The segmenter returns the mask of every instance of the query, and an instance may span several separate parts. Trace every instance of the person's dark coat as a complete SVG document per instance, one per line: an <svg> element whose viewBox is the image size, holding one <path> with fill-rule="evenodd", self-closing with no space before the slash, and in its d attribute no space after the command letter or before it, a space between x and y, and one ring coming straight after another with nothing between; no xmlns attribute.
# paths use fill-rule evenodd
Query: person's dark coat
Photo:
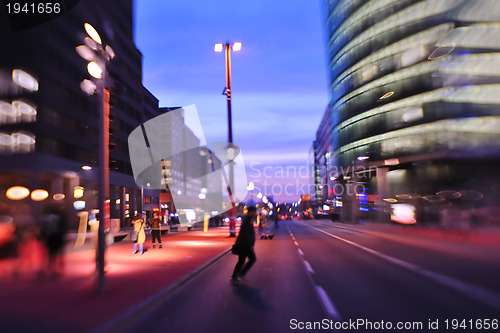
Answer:
<svg viewBox="0 0 500 333"><path fill-rule="evenodd" d="M245 216L241 224L239 233L236 242L235 242L237 246L241 247L243 249L250 249L254 246L255 242L255 233L253 225L252 218L249 216Z"/></svg>

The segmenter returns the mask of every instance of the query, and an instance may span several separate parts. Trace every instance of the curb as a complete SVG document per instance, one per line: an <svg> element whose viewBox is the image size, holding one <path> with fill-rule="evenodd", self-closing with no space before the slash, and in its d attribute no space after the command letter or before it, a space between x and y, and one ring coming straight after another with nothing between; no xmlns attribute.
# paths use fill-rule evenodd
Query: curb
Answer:
<svg viewBox="0 0 500 333"><path fill-rule="evenodd" d="M162 302L172 293L209 267L231 251L230 247L192 271L188 273L178 280L170 285L152 295L141 303L132 307L123 313L97 328L92 330L91 333L111 333L123 331L127 327L134 323L137 320Z"/></svg>

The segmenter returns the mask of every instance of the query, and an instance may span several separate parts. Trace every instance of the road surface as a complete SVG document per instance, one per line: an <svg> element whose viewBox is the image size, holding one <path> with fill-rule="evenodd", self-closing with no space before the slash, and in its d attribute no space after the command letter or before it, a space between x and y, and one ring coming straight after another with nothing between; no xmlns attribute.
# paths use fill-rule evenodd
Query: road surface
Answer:
<svg viewBox="0 0 500 333"><path fill-rule="evenodd" d="M177 290L163 303L131 327L129 331L164 332L290 332L314 327L339 332L493 332L500 317L500 260L498 254L499 247L476 245L454 239L431 238L423 234L408 233L394 228L345 225L324 221L282 221L273 240L256 240L257 263L248 274L246 283L241 286L230 285L229 279L237 258L230 253Z"/></svg>

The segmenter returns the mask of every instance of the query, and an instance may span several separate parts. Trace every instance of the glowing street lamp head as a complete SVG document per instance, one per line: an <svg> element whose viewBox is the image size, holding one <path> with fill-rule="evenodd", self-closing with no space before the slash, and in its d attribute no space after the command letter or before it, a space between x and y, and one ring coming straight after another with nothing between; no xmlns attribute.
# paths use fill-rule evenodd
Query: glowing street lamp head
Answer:
<svg viewBox="0 0 500 333"><path fill-rule="evenodd" d="M100 79L102 76L102 72L103 72L101 68L95 61L91 61L87 66L88 71L91 76L95 78Z"/></svg>
<svg viewBox="0 0 500 333"><path fill-rule="evenodd" d="M233 51L240 51L242 46L242 43L240 42L235 42L232 47Z"/></svg>
<svg viewBox="0 0 500 333"><path fill-rule="evenodd" d="M98 33L93 26L85 22L84 27L87 33L93 40L99 44L103 44L102 43L101 39Z"/></svg>
<svg viewBox="0 0 500 333"><path fill-rule="evenodd" d="M92 81L87 79L84 79L80 84L80 86L81 90L85 92L88 95L92 95L96 92L97 88L96 84Z"/></svg>
<svg viewBox="0 0 500 333"><path fill-rule="evenodd" d="M80 45L76 47L76 52L84 59L88 61L93 61L95 58L96 57L94 51L86 45Z"/></svg>
<svg viewBox="0 0 500 333"><path fill-rule="evenodd" d="M219 44L215 44L214 51L217 52L222 52L223 48L223 44L221 43L217 43Z"/></svg>
<svg viewBox="0 0 500 333"><path fill-rule="evenodd" d="M106 53L109 58L109 59L113 59L116 56L114 50L110 47L112 46L106 45L105 50Z"/></svg>

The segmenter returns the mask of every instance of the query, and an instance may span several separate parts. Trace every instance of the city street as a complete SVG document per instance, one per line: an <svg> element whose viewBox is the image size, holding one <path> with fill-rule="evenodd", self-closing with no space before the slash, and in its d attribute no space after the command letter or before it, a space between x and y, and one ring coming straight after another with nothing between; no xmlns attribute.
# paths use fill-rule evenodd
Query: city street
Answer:
<svg viewBox="0 0 500 333"><path fill-rule="evenodd" d="M451 320L499 319L500 299L498 246L480 244L482 240L472 241L471 235L408 229L385 225L349 225L333 223L329 221L296 221L282 222L273 240L257 240L256 246L257 262L247 276L247 281L241 286L231 286L229 279L236 260L235 256L228 254L205 271L180 288L152 312L127 331L170 332L190 332L194 331L217 332L286 332L292 329L307 328L307 323L329 319L339 322L362 319L373 324L383 322L392 324L395 332L398 323L411 332L426 332L429 322L438 322L440 332L446 332L446 318L451 332ZM369 326L360 326L347 332L370 332ZM474 332L474 328L467 328L465 332Z"/></svg>
<svg viewBox="0 0 500 333"><path fill-rule="evenodd" d="M73 333L163 332L186 333L376 332L475 333L500 332L500 1L440 0L204 1L64 0L6 2L0 6L0 261L0 332ZM254 261L252 231L256 231L255 265L248 271L231 251L239 250Z"/></svg>

